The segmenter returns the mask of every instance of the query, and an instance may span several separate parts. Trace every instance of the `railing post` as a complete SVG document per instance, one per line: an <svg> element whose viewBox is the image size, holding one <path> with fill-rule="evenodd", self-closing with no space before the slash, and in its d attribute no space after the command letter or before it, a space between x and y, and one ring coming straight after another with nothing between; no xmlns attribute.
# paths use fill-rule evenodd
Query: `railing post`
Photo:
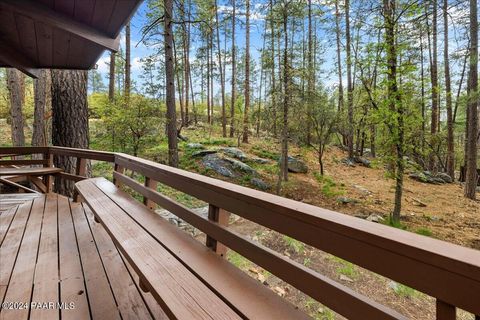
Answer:
<svg viewBox="0 0 480 320"><path fill-rule="evenodd" d="M438 299L436 301L436 320L452 320L456 319L456 307Z"/></svg>
<svg viewBox="0 0 480 320"><path fill-rule="evenodd" d="M145 177L145 187L152 189L156 192L157 188L158 182L148 177ZM153 210L155 207L155 202L154 202L146 197L145 195L143 198L143 203L149 208Z"/></svg>
<svg viewBox="0 0 480 320"><path fill-rule="evenodd" d="M121 166L116 163L114 165L114 171L115 171L121 174L124 174L125 168ZM113 177L113 182L117 188L120 188L121 184L120 182L116 181L115 177L114 179Z"/></svg>
<svg viewBox="0 0 480 320"><path fill-rule="evenodd" d="M53 176L51 175L48 175L44 176L44 183L46 187L46 193L48 193L52 192L53 180ZM44 154L44 159L47 160L47 163L42 166L47 167L53 167L53 154L48 151L48 152Z"/></svg>
<svg viewBox="0 0 480 320"><path fill-rule="evenodd" d="M230 214L229 212L223 209L210 204L208 211L208 219L217 223L223 226L228 226ZM221 256L225 257L228 249L226 246L211 237L207 234L206 242L206 246Z"/></svg>
<svg viewBox="0 0 480 320"><path fill-rule="evenodd" d="M86 176L87 166L87 159L83 158L77 158L76 165L76 169L75 174L78 176ZM73 197L74 201L74 202L78 202L80 200L78 192L75 189Z"/></svg>

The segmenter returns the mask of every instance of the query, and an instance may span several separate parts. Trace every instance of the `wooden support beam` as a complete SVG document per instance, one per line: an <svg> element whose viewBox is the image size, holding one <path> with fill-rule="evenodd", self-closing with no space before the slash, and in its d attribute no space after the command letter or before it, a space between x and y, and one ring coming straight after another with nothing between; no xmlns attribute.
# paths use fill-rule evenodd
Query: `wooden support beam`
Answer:
<svg viewBox="0 0 480 320"><path fill-rule="evenodd" d="M0 39L0 59L11 67L19 70L29 76L35 79L39 77L40 70L36 69L36 64L27 57L22 53Z"/></svg>
<svg viewBox="0 0 480 320"><path fill-rule="evenodd" d="M156 191L157 190L158 182L148 177L145 177L145 187L152 189ZM147 197L145 195L143 198L143 202L148 208L153 210L155 207L155 202L154 202Z"/></svg>
<svg viewBox="0 0 480 320"><path fill-rule="evenodd" d="M229 212L223 209L210 204L208 211L208 219L217 223L222 226L228 226L230 214ZM206 242L206 246L208 247L219 255L225 257L228 250L226 246L216 240L207 234Z"/></svg>
<svg viewBox="0 0 480 320"><path fill-rule="evenodd" d="M39 191L38 193L37 191L24 186L6 179L2 178L0 178L0 184L3 184L11 186L19 189L20 190L26 191L30 193L37 193L38 195Z"/></svg>
<svg viewBox="0 0 480 320"><path fill-rule="evenodd" d="M120 36L113 38L102 32L88 25L77 21L66 15L53 10L47 6L41 4L37 1L27 0L2 0L0 4L7 6L15 11L56 28L70 33L112 51L116 52L118 49L120 40Z"/></svg>

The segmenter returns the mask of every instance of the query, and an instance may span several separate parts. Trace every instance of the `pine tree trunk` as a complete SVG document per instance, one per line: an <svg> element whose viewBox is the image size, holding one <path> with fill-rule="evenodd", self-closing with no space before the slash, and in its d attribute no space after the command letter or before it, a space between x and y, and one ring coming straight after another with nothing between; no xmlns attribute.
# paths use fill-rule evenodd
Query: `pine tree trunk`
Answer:
<svg viewBox="0 0 480 320"><path fill-rule="evenodd" d="M32 142L32 146L48 146L46 113L47 109L47 97L49 93L51 88L47 86L48 79L50 75L50 70L44 70L46 69L40 71L40 76L34 80L34 118L33 125Z"/></svg>
<svg viewBox="0 0 480 320"><path fill-rule="evenodd" d="M290 96L289 87L290 75L289 73L290 69L288 57L288 18L288 1L284 1L283 24L284 30L284 75L283 79L284 91L283 116L282 140L281 165L281 171L282 177L284 181L288 181L288 123L289 101Z"/></svg>
<svg viewBox="0 0 480 320"><path fill-rule="evenodd" d="M431 83L432 89L431 98L432 102L431 121L431 144L433 148L436 148L436 144L435 137L438 131L438 118L439 114L438 105L439 100L438 91L438 64L437 41L437 0L433 0L432 33L432 49L431 57L432 55L431 64ZM437 170L437 167L435 159L434 152L432 152L430 156L429 164L430 170L435 171Z"/></svg>
<svg viewBox="0 0 480 320"><path fill-rule="evenodd" d="M89 132L88 117L87 94L87 71L65 70L52 70L52 113L53 117L52 126L52 144L56 146L89 149ZM72 197L74 188L74 182L68 180L55 178L55 192ZM75 173L76 159L71 157L62 157L60 156L55 158L55 166L62 168L68 173Z"/></svg>
<svg viewBox="0 0 480 320"><path fill-rule="evenodd" d="M314 88L314 77L313 75L314 71L313 60L313 43L312 20L312 1L308 0L308 72L308 81L307 88L308 86L307 99L307 145L311 145L311 128L312 124L311 124L313 96Z"/></svg>
<svg viewBox="0 0 480 320"><path fill-rule="evenodd" d="M273 0L270 0L270 18L271 40L271 64L272 62L271 76L272 86L271 91L272 103L272 107L273 113L272 111L273 133L274 137L277 137L277 98L276 100L277 94L277 89L275 71L275 26L274 19L273 4Z"/></svg>
<svg viewBox="0 0 480 320"><path fill-rule="evenodd" d="M468 80L468 100L467 111L468 117L467 124L466 155L466 178L464 194L466 198L475 199L476 197L477 175L477 156L478 122L478 93L479 95L478 86L478 15L477 17L478 7L477 0L470 0L470 66Z"/></svg>
<svg viewBox="0 0 480 320"><path fill-rule="evenodd" d="M443 7L444 29L444 56L445 78L446 101L447 117L447 157L446 162L447 174L453 179L455 178L454 173L454 134L453 125L452 102L451 80L450 78L449 53L448 45L449 41L448 28L448 0L443 0Z"/></svg>
<svg viewBox="0 0 480 320"><path fill-rule="evenodd" d="M246 0L246 36L245 69L245 105L244 109L243 130L243 134L242 143L248 143L249 129L249 120L250 98L250 0Z"/></svg>
<svg viewBox="0 0 480 320"><path fill-rule="evenodd" d="M113 102L115 93L115 53L111 51L110 56L109 76L109 95L108 93L109 101L112 102Z"/></svg>
<svg viewBox="0 0 480 320"><path fill-rule="evenodd" d="M220 42L220 33L219 31L220 27L219 12L217 2L217 0L215 0L216 24L217 49L219 65L220 82L221 90L221 99L222 121L222 136L225 137L227 136L227 127L226 129L227 123L226 115L225 94L225 85L223 68L222 61L222 56Z"/></svg>
<svg viewBox="0 0 480 320"><path fill-rule="evenodd" d="M169 148L168 155L169 159L168 161L170 166L177 167L178 165L178 144L177 137L176 118L175 95L175 83L173 52L173 33L172 26L173 0L164 0L165 15L164 22L164 33L165 60L166 82L166 119L168 144Z"/></svg>
<svg viewBox="0 0 480 320"><path fill-rule="evenodd" d="M130 99L131 85L131 53L130 46L131 48L130 31L130 23L128 23L125 28L125 36L126 34L125 43L126 50L125 53L125 84L124 89L125 101L128 105Z"/></svg>
<svg viewBox="0 0 480 320"><path fill-rule="evenodd" d="M385 29L385 38L387 58L388 97L389 109L396 113L397 123L393 124L396 128L398 136L394 137L396 153L396 173L395 178L396 182L395 193L395 201L392 216L393 223L398 223L400 219L402 201L403 185L404 163L403 158L404 130L403 115L404 111L399 90L397 83L397 53L395 35L395 11L396 5L395 0L383 0L384 7Z"/></svg>
<svg viewBox="0 0 480 320"><path fill-rule="evenodd" d="M354 132L353 123L353 94L352 71L351 43L350 26L350 7L350 0L345 0L345 10L346 18L345 16L346 26L346 38L347 72L347 94L348 116L348 132L347 137L348 155L349 159L353 159L354 155L354 151L353 130Z"/></svg>
<svg viewBox="0 0 480 320"><path fill-rule="evenodd" d="M25 146L24 119L22 111L23 108L24 94L23 92L24 88L22 77L23 79L23 74L19 71L15 69L9 68L7 71L7 85L9 93L10 103L11 127L11 137L13 146Z"/></svg>
<svg viewBox="0 0 480 320"><path fill-rule="evenodd" d="M232 6L233 4L232 13L232 49L231 47L232 55L232 67L231 90L231 94L230 117L230 130L229 134L230 138L234 138L235 126L235 113L236 91L236 53L235 38L236 16L236 0L232 0Z"/></svg>

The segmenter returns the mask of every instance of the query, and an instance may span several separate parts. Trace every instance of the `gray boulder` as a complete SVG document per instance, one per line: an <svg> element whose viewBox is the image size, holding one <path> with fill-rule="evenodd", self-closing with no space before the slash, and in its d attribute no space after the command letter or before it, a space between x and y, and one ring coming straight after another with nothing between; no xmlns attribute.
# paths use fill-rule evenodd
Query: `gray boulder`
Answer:
<svg viewBox="0 0 480 320"><path fill-rule="evenodd" d="M203 157L202 162L204 165L206 167L226 177L235 177L235 175L230 168L230 163L219 157L215 154L207 154L207 155Z"/></svg>
<svg viewBox="0 0 480 320"><path fill-rule="evenodd" d="M354 159L356 163L358 163L365 167L370 168L371 166L371 162L367 158L361 157L355 157Z"/></svg>
<svg viewBox="0 0 480 320"><path fill-rule="evenodd" d="M257 157L255 158L251 158L250 160L257 163L261 164L265 164L269 163L269 160L267 159Z"/></svg>
<svg viewBox="0 0 480 320"><path fill-rule="evenodd" d="M237 148L231 147L226 147L228 148L223 148L222 151L226 154L230 156L238 159L243 161L247 159L247 157L245 153L241 150Z"/></svg>
<svg viewBox="0 0 480 320"><path fill-rule="evenodd" d="M215 150L198 150L200 151L195 151L192 155L192 157L203 157L209 155L211 155L217 153L217 151Z"/></svg>
<svg viewBox="0 0 480 320"><path fill-rule="evenodd" d="M305 162L299 159L292 157L289 156L288 159L288 171L295 173L306 173L308 172L308 168Z"/></svg>
<svg viewBox="0 0 480 320"><path fill-rule="evenodd" d="M353 203L358 203L358 200L352 198L344 197L339 197L336 199L338 203L344 204L348 204L350 203L355 204Z"/></svg>
<svg viewBox="0 0 480 320"><path fill-rule="evenodd" d="M233 168L244 172L250 174L256 174L256 172L253 168L246 164L238 160L237 160L230 158L225 157L224 160L225 160L231 164Z"/></svg>
<svg viewBox="0 0 480 320"><path fill-rule="evenodd" d="M250 181L251 184L261 190L264 191L268 190L270 187L267 183L262 180L258 178L252 178Z"/></svg>
<svg viewBox="0 0 480 320"><path fill-rule="evenodd" d="M204 149L204 146L202 144L198 143L190 143L186 144L186 147L190 149Z"/></svg>
<svg viewBox="0 0 480 320"><path fill-rule="evenodd" d="M437 178L441 179L446 183L452 183L453 181L452 177L449 175L445 173L444 173L440 172L442 173L437 173L436 176Z"/></svg>

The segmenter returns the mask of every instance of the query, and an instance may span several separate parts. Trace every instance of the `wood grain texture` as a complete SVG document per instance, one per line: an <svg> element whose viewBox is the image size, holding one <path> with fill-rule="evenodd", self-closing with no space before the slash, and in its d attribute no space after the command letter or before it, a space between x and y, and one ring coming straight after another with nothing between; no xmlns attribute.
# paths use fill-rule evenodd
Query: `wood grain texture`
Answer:
<svg viewBox="0 0 480 320"><path fill-rule="evenodd" d="M240 317L218 297L162 246L152 238L114 203L107 198L90 180L85 180L77 184L77 189L110 235L114 241L155 297L169 317L180 319L239 319Z"/></svg>

